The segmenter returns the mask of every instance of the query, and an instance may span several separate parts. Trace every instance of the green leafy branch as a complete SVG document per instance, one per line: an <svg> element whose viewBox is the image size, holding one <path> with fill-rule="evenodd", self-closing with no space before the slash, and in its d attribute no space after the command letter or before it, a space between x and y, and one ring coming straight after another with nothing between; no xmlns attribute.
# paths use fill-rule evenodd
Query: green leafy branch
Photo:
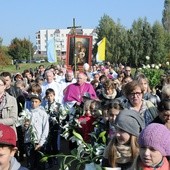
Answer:
<svg viewBox="0 0 170 170"><path fill-rule="evenodd" d="M76 142L78 147L74 149L69 153L71 154L65 154L49 155L44 155L41 161L46 161L51 157L55 157L60 158L60 170L67 170L75 161L76 165L76 170L80 170L87 164L93 163L93 164L98 170L102 170L102 168L100 165L100 164L104 150L106 143L105 144L101 143L98 143L99 139L101 138L104 143L106 141L105 136L105 132L100 133L99 137L97 139L95 135L95 134L92 133L91 136L93 136L96 141L93 144L87 143L83 140L82 136L74 130L73 130L72 134L74 135L69 139L73 142Z"/></svg>

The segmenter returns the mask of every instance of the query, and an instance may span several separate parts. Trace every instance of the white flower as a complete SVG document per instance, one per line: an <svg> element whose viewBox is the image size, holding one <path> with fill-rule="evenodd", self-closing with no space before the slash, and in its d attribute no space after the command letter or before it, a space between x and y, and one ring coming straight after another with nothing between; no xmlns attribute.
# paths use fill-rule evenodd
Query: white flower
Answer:
<svg viewBox="0 0 170 170"><path fill-rule="evenodd" d="M104 152L104 146L101 145L97 147L96 150L95 155L99 155L98 156L103 154Z"/></svg>
<svg viewBox="0 0 170 170"><path fill-rule="evenodd" d="M139 70L142 70L142 68L139 68Z"/></svg>
<svg viewBox="0 0 170 170"><path fill-rule="evenodd" d="M169 62L167 60L166 65L169 65Z"/></svg>
<svg viewBox="0 0 170 170"><path fill-rule="evenodd" d="M85 148L86 146L81 142L78 146L77 150L78 152L77 156L80 157L81 153L82 155L84 151L85 153Z"/></svg>
<svg viewBox="0 0 170 170"><path fill-rule="evenodd" d="M150 65L148 63L146 67L149 68L150 68Z"/></svg>
<svg viewBox="0 0 170 170"><path fill-rule="evenodd" d="M31 114L28 109L27 109L23 110L23 111L19 113L19 116L17 120L16 124L17 128L19 126L24 126L25 121L26 119L30 120L31 118Z"/></svg>
<svg viewBox="0 0 170 170"><path fill-rule="evenodd" d="M68 139L70 135L71 134L67 131L63 133L62 132L61 136L66 139Z"/></svg>
<svg viewBox="0 0 170 170"><path fill-rule="evenodd" d="M155 64L151 64L151 67L154 68L155 66Z"/></svg>
<svg viewBox="0 0 170 170"><path fill-rule="evenodd" d="M157 65L154 67L157 69L159 69L159 66Z"/></svg>
<svg viewBox="0 0 170 170"><path fill-rule="evenodd" d="M147 68L146 67L143 63L143 69Z"/></svg>
<svg viewBox="0 0 170 170"><path fill-rule="evenodd" d="M82 141L77 138L78 137L73 136L69 139L73 142L72 143L76 142L78 146L83 143L82 142Z"/></svg>
<svg viewBox="0 0 170 170"><path fill-rule="evenodd" d="M79 120L75 118L75 122L79 128L82 128L81 124Z"/></svg>
<svg viewBox="0 0 170 170"><path fill-rule="evenodd" d="M161 65L163 64L158 64L159 67L163 66Z"/></svg>
<svg viewBox="0 0 170 170"><path fill-rule="evenodd" d="M149 60L151 58L148 56L146 56L146 60Z"/></svg>

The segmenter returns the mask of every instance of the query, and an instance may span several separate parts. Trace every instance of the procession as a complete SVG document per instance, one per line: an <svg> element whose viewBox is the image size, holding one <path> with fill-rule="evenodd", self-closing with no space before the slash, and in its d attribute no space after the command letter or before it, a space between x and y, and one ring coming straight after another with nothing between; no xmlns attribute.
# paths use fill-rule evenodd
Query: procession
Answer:
<svg viewBox="0 0 170 170"><path fill-rule="evenodd" d="M0 15L2 22L0 33L0 170L170 170L170 23L170 0L131 1L104 1L98 2L86 0L85 5L80 7L83 2L75 1L64 1L43 2L30 0L24 2L20 0L8 3L7 0L1 3Z"/></svg>

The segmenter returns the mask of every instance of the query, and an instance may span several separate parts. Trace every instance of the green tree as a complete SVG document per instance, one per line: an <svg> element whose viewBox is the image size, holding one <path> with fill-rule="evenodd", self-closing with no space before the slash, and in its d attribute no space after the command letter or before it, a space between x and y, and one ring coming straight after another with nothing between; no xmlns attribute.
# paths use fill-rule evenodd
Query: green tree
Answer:
<svg viewBox="0 0 170 170"><path fill-rule="evenodd" d="M12 62L11 58L8 54L8 48L6 46L2 46L1 44L0 49L0 62L1 60L0 64L0 68L2 69L7 65L12 64Z"/></svg>
<svg viewBox="0 0 170 170"><path fill-rule="evenodd" d="M111 44L111 40L113 36L113 34L115 27L115 23L108 15L104 14L104 16L99 20L99 24L97 28L97 32L98 36L97 42L94 48L95 48L94 51L94 56L96 55L97 51L97 43L103 39L105 36L106 38L106 60L111 59L113 55L111 51L112 48L113 50L113 45L115 44Z"/></svg>
<svg viewBox="0 0 170 170"><path fill-rule="evenodd" d="M111 61L113 63L119 63L121 62L126 63L127 61L127 57L130 53L129 50L129 46L127 32L125 28L121 25L119 19L116 24L108 15L104 15L100 20L97 28L98 32L98 38L97 42L98 42L104 37L106 37L106 59L107 61ZM97 49L97 47L95 48ZM97 50L95 51L97 52Z"/></svg>
<svg viewBox="0 0 170 170"><path fill-rule="evenodd" d="M165 32L165 53L168 61L170 61L170 33L169 32Z"/></svg>
<svg viewBox="0 0 170 170"><path fill-rule="evenodd" d="M0 37L0 48L2 45L3 39Z"/></svg>
<svg viewBox="0 0 170 170"><path fill-rule="evenodd" d="M130 58L129 56L128 60L131 61L133 66L137 67L140 65L145 63L145 57L149 55L150 57L152 50L153 45L152 42L153 38L152 37L152 28L150 24L147 20L147 18L141 19L143 18L139 18L138 20L133 22L132 27L128 32L128 36L130 44Z"/></svg>
<svg viewBox="0 0 170 170"><path fill-rule="evenodd" d="M132 25L131 29L127 30L121 25L119 19L117 23L112 20L108 15L104 15L100 20L97 29L98 37L97 42L98 42L104 37L106 37L106 60L115 63L121 63L126 64L137 67L143 65L141 64L146 64L146 56L150 57L150 61L147 61L148 64L157 63L165 63L167 60L170 61L170 33L164 30L163 26L159 22L155 22L153 26L148 22L146 16L144 19L140 18L134 21ZM94 52L95 57L97 50L97 43ZM165 3L166 5L170 0Z"/></svg>
<svg viewBox="0 0 170 170"><path fill-rule="evenodd" d="M164 8L163 13L162 22L164 29L168 32L170 32L170 0L165 0L164 3Z"/></svg>
<svg viewBox="0 0 170 170"><path fill-rule="evenodd" d="M153 29L153 40L152 44L153 44L152 52L150 56L150 59L152 63L162 63L166 62L166 54L167 56L166 51L165 44L166 40L165 38L167 34L165 32L163 27L159 22L155 22L152 29Z"/></svg>
<svg viewBox="0 0 170 170"><path fill-rule="evenodd" d="M139 18L138 20L133 22L132 27L129 32L128 35L129 33L130 49L130 61L132 61L132 64L137 67L139 64L140 63L142 64L143 62L142 57L143 59L143 55L144 47L142 33L143 35L143 19Z"/></svg>
<svg viewBox="0 0 170 170"><path fill-rule="evenodd" d="M153 47L153 42L152 44L153 40L152 31L153 33L152 28L152 27L150 23L148 22L146 18L144 18L143 23L142 36L143 50L142 48L143 52L143 54L139 57L142 58L146 56L151 56L152 52L151 54Z"/></svg>
<svg viewBox="0 0 170 170"><path fill-rule="evenodd" d="M28 40L24 38L23 40L16 38L14 38L11 43L9 47L9 55L12 56L13 59L21 60L25 59L23 60L27 60L30 59L30 53L31 55L32 56L33 56L34 48L33 49L33 44Z"/></svg>
<svg viewBox="0 0 170 170"><path fill-rule="evenodd" d="M118 21L115 28L116 28L114 34L113 41L110 43L114 44L114 49L112 50L111 51L113 55L112 59L114 60L111 60L116 62L114 63L122 63L126 64L127 62L128 57L130 53L129 49L129 45L128 36L126 29L121 25L119 21Z"/></svg>

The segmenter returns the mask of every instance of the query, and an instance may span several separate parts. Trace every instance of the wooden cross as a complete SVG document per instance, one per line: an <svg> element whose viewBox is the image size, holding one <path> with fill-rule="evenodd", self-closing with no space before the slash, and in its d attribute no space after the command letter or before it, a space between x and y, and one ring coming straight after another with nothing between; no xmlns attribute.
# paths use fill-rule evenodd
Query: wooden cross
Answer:
<svg viewBox="0 0 170 170"><path fill-rule="evenodd" d="M77 58L75 51L75 38L76 32L76 28L81 28L81 26L76 26L75 22L75 18L73 18L73 26L71 27L67 27L67 29L72 29L73 40L74 42L73 41L74 47L73 46L74 56L74 62L75 60L74 64L75 68L74 67L75 73L76 75L77 65L76 61L77 62L76 56Z"/></svg>

